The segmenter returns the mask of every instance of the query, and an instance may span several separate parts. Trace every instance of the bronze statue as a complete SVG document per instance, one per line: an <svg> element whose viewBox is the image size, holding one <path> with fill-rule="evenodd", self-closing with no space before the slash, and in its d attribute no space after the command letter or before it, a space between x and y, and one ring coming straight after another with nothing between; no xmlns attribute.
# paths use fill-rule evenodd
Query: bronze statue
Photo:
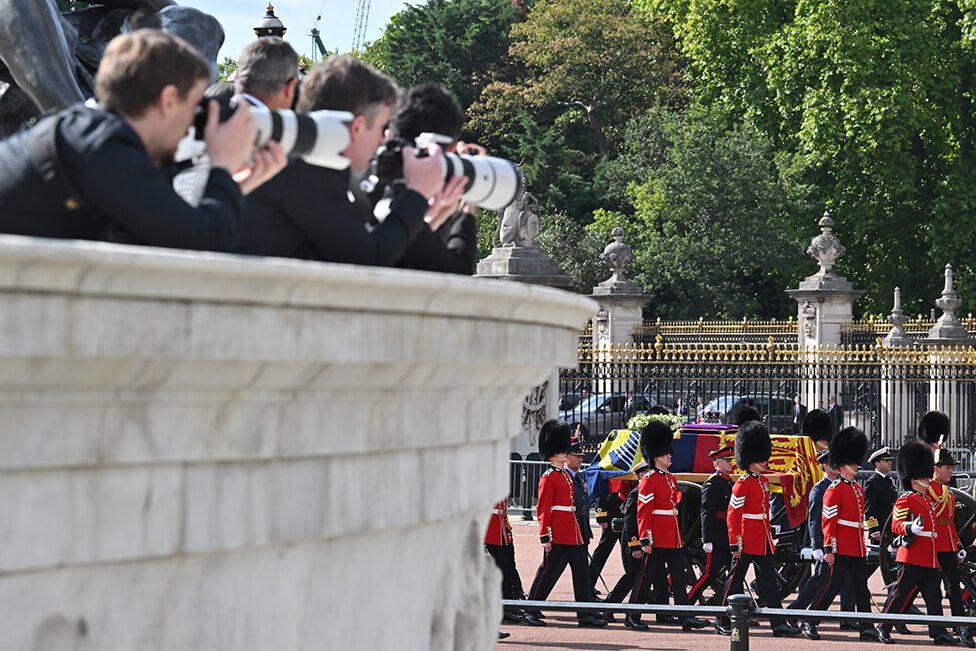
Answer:
<svg viewBox="0 0 976 651"><path fill-rule="evenodd" d="M93 76L107 42L119 33L143 27L156 27L178 35L196 47L210 62L216 80L216 56L224 37L223 29L214 17L189 7L180 7L170 0L103 0L81 10L60 13L55 0L0 0L0 104L0 138L9 135L42 114L62 109L91 97L94 89Z"/></svg>

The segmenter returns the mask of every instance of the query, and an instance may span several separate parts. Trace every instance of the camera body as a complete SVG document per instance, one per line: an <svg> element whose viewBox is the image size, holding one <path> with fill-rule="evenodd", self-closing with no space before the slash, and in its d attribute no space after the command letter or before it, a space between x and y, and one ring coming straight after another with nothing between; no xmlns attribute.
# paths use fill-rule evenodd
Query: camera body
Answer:
<svg viewBox="0 0 976 651"><path fill-rule="evenodd" d="M240 94L227 99L204 98L196 108L193 126L197 139L203 139L207 119L209 101L219 102L219 122L226 121L233 114L238 102L248 102L256 126L254 146L263 148L270 139L278 142L288 156L298 156L309 164L340 170L349 167L350 162L342 153L351 142L348 127L354 116L350 112L323 110L302 114L289 110L273 110L263 105L256 104Z"/></svg>
<svg viewBox="0 0 976 651"><path fill-rule="evenodd" d="M445 153L441 155L442 172L445 182L453 176L464 176L468 178L461 198L468 203L490 210L502 210L516 199L521 187L522 174L517 165L505 159L467 154ZM393 185L403 179L403 148L415 146L413 142L401 139L389 140L380 147L372 163L371 175L376 178L376 185ZM428 156L427 149L417 149L417 157Z"/></svg>

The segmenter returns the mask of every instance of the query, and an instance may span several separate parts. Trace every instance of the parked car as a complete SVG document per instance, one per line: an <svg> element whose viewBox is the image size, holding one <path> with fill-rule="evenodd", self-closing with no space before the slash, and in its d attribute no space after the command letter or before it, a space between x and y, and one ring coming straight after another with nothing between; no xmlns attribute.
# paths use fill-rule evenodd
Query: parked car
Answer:
<svg viewBox="0 0 976 651"><path fill-rule="evenodd" d="M570 409L560 411L559 418L567 422L575 434L578 426L582 441L602 440L610 431L624 427L632 415L646 411L656 404L653 398L635 393L633 406L629 411L626 407L627 397L626 393L595 394Z"/></svg>
<svg viewBox="0 0 976 651"><path fill-rule="evenodd" d="M751 395L725 395L717 397L706 404L706 422L726 423L729 411L736 405L743 401L757 409L762 416L764 423L772 434L792 433L794 401L786 396L763 394Z"/></svg>

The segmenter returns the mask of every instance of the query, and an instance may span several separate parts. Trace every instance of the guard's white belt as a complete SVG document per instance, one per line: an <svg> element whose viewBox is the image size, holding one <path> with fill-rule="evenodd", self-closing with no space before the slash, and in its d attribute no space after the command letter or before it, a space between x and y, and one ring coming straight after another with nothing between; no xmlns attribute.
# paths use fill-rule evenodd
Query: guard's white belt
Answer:
<svg viewBox="0 0 976 651"><path fill-rule="evenodd" d="M497 515L501 514L501 511L497 509L493 509L492 512L492 514L496 514Z"/></svg>
<svg viewBox="0 0 976 651"><path fill-rule="evenodd" d="M753 513L744 513L742 517L745 519L758 520L766 520L768 516L764 513L757 514Z"/></svg>
<svg viewBox="0 0 976 651"><path fill-rule="evenodd" d="M555 511L562 511L575 512L576 508L575 506L567 506L555 505L550 508Z"/></svg>
<svg viewBox="0 0 976 651"><path fill-rule="evenodd" d="M864 529L864 522L856 522L838 518L838 523L845 526Z"/></svg>
<svg viewBox="0 0 976 651"><path fill-rule="evenodd" d="M678 511L676 509L672 510L655 509L651 511L652 515L666 515L670 516L673 515L677 515Z"/></svg>
<svg viewBox="0 0 976 651"><path fill-rule="evenodd" d="M923 531L913 535L915 535L921 537L935 538L936 536L935 532L925 531Z"/></svg>

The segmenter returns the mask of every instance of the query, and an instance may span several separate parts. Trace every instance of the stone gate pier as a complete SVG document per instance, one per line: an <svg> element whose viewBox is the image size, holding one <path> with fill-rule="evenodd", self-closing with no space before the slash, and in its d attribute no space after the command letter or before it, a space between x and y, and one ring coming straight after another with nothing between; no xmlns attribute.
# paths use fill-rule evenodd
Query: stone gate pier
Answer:
<svg viewBox="0 0 976 651"><path fill-rule="evenodd" d="M0 648L32 651L155 650L491 649L495 643L500 615L499 575L481 549L482 534L491 506L508 493L509 437L519 432L523 396L557 367L576 365L577 333L598 308L586 298L543 287L427 273L4 236L0 246Z"/></svg>

